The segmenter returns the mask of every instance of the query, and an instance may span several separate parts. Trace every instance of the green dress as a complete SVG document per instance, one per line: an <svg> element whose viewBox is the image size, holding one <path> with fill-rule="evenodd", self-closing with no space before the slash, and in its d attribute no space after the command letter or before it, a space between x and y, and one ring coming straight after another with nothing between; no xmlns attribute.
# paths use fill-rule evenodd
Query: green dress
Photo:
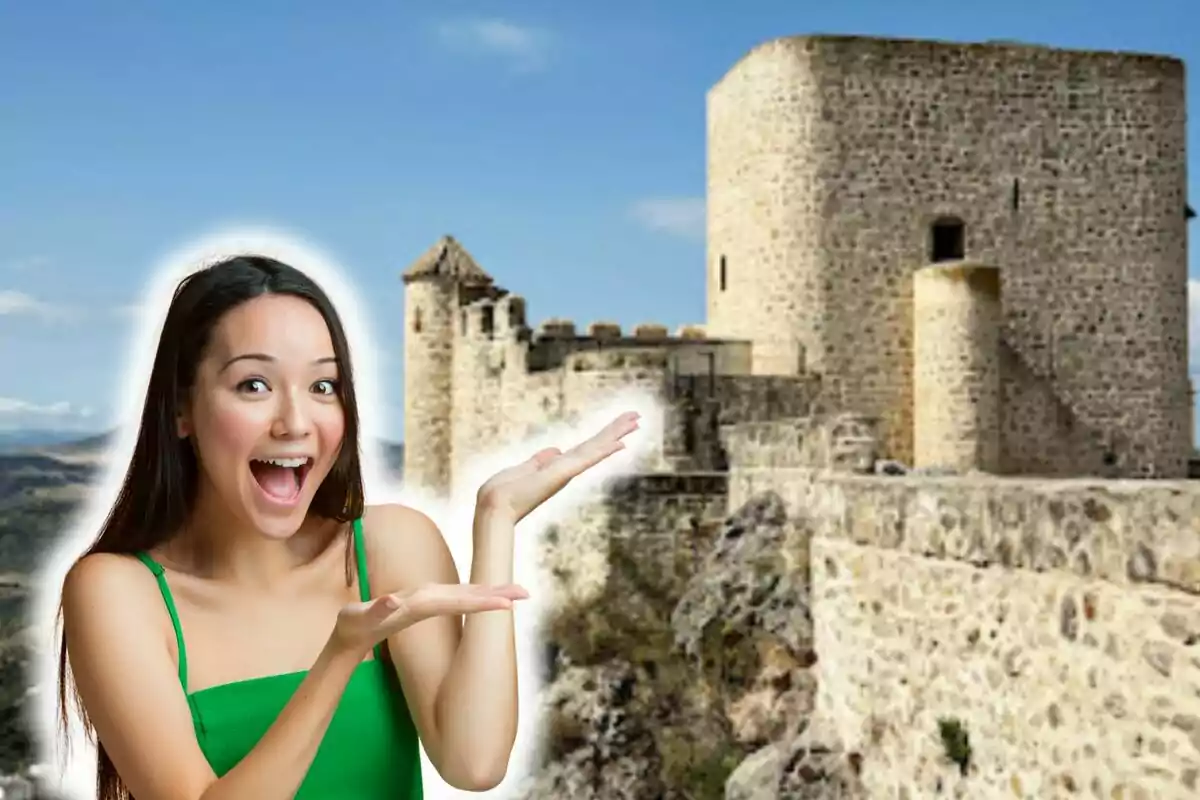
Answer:
<svg viewBox="0 0 1200 800"><path fill-rule="evenodd" d="M420 800L423 796L417 729L412 722L396 672L377 645L373 658L360 664L353 673L295 800ZM194 730L202 751L218 777L225 774L253 749L292 696L308 672L281 674L247 679L190 692L187 687L187 660L182 629L163 567L142 551L135 555L154 573L172 622L179 650L179 676L190 706ZM361 598L364 602L370 599L361 522L355 519L353 530Z"/></svg>

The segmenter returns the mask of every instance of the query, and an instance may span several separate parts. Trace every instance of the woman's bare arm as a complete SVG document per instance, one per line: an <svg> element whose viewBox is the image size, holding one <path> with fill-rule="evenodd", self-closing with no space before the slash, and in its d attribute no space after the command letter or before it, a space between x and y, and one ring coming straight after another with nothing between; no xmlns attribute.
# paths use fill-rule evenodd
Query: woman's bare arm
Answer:
<svg viewBox="0 0 1200 800"><path fill-rule="evenodd" d="M518 710L515 641L512 611L505 610L469 615L464 626L462 618L449 616L427 619L388 638L388 648L405 691L407 701L429 759L447 782L458 788L480 792L498 785L506 774L516 734ZM434 583L459 583L459 578L453 559L440 531L428 517L415 510L397 505L371 507L364 518L373 595ZM511 584L513 577L513 525L477 532L470 583L492 585Z"/></svg>
<svg viewBox="0 0 1200 800"><path fill-rule="evenodd" d="M302 783L350 677L361 656L327 648L258 745L229 773L218 780L197 744L190 712L164 630L165 611L154 578L141 564L119 556L100 554L86 557L70 571L64 585L64 623L72 672L84 705L102 743L131 794L141 800L290 800Z"/></svg>

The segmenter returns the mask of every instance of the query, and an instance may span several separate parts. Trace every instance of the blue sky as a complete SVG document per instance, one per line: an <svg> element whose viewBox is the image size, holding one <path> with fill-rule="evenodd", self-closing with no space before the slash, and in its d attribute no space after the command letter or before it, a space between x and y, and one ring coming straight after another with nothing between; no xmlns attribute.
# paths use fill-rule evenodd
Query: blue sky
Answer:
<svg viewBox="0 0 1200 800"><path fill-rule="evenodd" d="M387 357L385 382L398 436L401 426L401 270L443 233L454 233L502 285L526 295L533 322L550 316L668 324L703 321L704 92L753 45L778 36L806 33L851 33L965 40L1010 39L1068 47L1162 52L1200 65L1200 15L1187 0L1094 0L992 3L861 1L626 2L361 2L338 12L332 2L243 0L237 3L104 4L66 2L6 3L0 9L0 357L0 428L31 426L99 430L109 422L133 322L128 312L157 260L180 244L224 225L261 224L297 233L332 254L357 284ZM1200 125L1190 126L1190 202L1200 208ZM1189 86L1189 108L1196 117L1198 81ZM1200 279L1200 260L1191 248L1190 275Z"/></svg>

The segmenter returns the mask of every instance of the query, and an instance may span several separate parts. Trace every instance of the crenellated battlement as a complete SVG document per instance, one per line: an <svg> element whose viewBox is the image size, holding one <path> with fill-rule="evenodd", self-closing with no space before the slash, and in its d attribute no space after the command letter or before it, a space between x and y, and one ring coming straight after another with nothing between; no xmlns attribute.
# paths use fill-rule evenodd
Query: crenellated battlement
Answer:
<svg viewBox="0 0 1200 800"><path fill-rule="evenodd" d="M574 338L576 335L576 326L573 320L558 318L551 318L544 321L538 326L536 338L540 339L544 338L555 339Z"/></svg>
<svg viewBox="0 0 1200 800"><path fill-rule="evenodd" d="M497 331L502 334L524 334L529 330L526 315L526 300L523 296L509 293L496 301L496 318Z"/></svg>
<svg viewBox="0 0 1200 800"><path fill-rule="evenodd" d="M669 337L667 326L657 323L644 323L635 326L633 336L636 340L657 342L666 341Z"/></svg>
<svg viewBox="0 0 1200 800"><path fill-rule="evenodd" d="M496 302L491 297L472 301L460 310L459 328L457 332L460 337L467 339L491 339L495 332Z"/></svg>
<svg viewBox="0 0 1200 800"><path fill-rule="evenodd" d="M593 349L582 349L568 354L564 361L564 368L568 373L638 369L648 369L667 370L671 362L669 352L662 348L634 347L601 347Z"/></svg>
<svg viewBox="0 0 1200 800"><path fill-rule="evenodd" d="M588 326L587 338L608 341L614 341L630 338L638 341L659 342L668 342L674 339L692 341L702 340L707 338L704 326L693 324L679 326L674 334L668 334L667 326L657 323L645 323L635 326L631 334L627 336L619 323L608 321L595 321Z"/></svg>
<svg viewBox="0 0 1200 800"><path fill-rule="evenodd" d="M616 323L598 321L591 324L588 329L588 337L599 340L613 340L622 338L622 330L620 325Z"/></svg>
<svg viewBox="0 0 1200 800"><path fill-rule="evenodd" d="M459 338L468 341L520 338L528 332L525 320L525 301L523 297L502 291L496 296L489 296L473 300L463 305L460 310L457 334Z"/></svg>
<svg viewBox="0 0 1200 800"><path fill-rule="evenodd" d="M571 372L655 368L665 369L677 374L744 374L749 371L751 348L749 343L698 338L682 338L662 335L663 330L642 330L640 335L614 335L621 331L606 327L590 326L588 336L569 336L562 327L552 329L554 333L547 333L545 324L528 349L528 366L530 373L562 368ZM555 335L559 330L564 330L564 335Z"/></svg>

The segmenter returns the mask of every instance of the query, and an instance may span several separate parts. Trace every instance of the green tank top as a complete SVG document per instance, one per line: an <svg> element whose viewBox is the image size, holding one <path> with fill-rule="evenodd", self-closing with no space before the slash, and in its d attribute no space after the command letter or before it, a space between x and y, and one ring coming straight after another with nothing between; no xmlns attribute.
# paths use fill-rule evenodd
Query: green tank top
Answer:
<svg viewBox="0 0 1200 800"><path fill-rule="evenodd" d="M373 656L355 669L295 800L329 800L333 798L363 800L421 800L423 794L417 730L411 719L396 672L378 645ZM306 671L257 677L190 692L187 686L187 660L182 628L162 566L143 551L136 556L154 573L173 625L179 653L179 677L190 706L194 730L201 749L217 776L223 776L255 747L306 676ZM360 594L365 603L370 597L361 521L354 520L353 530Z"/></svg>

